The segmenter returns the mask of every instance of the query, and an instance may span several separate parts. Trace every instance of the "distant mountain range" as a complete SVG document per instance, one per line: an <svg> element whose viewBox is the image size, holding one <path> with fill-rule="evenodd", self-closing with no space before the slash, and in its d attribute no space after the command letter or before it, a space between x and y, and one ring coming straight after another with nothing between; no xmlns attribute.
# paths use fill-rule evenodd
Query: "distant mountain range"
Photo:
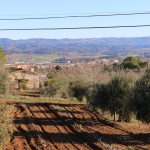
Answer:
<svg viewBox="0 0 150 150"><path fill-rule="evenodd" d="M136 37L134 38L93 38L73 39L36 39L18 40L14 40L3 38L0 39L0 46L8 53L22 53L41 54L50 54L54 53L71 52L77 52L81 54L88 53L102 53L106 54L108 53L127 52L141 52L150 53L150 37Z"/></svg>

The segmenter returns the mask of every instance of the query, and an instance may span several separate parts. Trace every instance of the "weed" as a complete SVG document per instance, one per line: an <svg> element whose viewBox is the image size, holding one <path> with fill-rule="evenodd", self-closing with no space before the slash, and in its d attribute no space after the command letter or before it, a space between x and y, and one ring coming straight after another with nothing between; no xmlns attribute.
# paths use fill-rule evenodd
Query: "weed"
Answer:
<svg viewBox="0 0 150 150"><path fill-rule="evenodd" d="M80 130L84 130L83 125L79 123L74 123L74 126Z"/></svg>
<svg viewBox="0 0 150 150"><path fill-rule="evenodd" d="M11 105L12 106L4 104L3 104L1 105L0 106L0 149L2 149L4 145L9 138L9 137L13 135L13 125L12 112L14 109L15 108Z"/></svg>

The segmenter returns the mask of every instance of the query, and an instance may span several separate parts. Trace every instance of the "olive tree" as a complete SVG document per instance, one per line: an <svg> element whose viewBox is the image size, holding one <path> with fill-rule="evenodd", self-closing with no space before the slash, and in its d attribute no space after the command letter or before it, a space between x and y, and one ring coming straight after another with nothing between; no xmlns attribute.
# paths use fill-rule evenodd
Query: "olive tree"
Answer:
<svg viewBox="0 0 150 150"><path fill-rule="evenodd" d="M120 72L116 74L115 74L109 82L105 84L98 84L89 89L89 94L90 92L88 99L90 103L91 104L96 107L100 107L102 110L110 112L114 117L114 122L116 119L116 113L119 117L119 121L129 121L130 119L131 110L130 105L132 101L131 100L132 95L135 82L135 79L129 74L131 73Z"/></svg>
<svg viewBox="0 0 150 150"><path fill-rule="evenodd" d="M150 69L148 70L147 70L141 79L136 82L134 93L134 101L136 116L137 114L137 119L138 119L145 122L150 123Z"/></svg>
<svg viewBox="0 0 150 150"><path fill-rule="evenodd" d="M133 89L135 84L135 80L132 75L131 75L128 73L119 73L113 77L111 81L108 85L108 91L109 91L108 95L108 99L109 103L108 108L110 112L110 113L114 115L114 120L116 120L115 114L118 114L119 116L119 121L129 121L130 119L131 110L130 106L131 102L131 96L133 92Z"/></svg>

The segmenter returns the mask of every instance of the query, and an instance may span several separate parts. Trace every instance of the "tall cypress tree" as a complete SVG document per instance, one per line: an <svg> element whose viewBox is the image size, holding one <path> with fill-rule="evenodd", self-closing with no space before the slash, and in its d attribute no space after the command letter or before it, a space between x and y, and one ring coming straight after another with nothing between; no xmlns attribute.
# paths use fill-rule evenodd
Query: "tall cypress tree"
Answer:
<svg viewBox="0 0 150 150"><path fill-rule="evenodd" d="M8 77L7 72L4 67L4 65L6 62L6 58L2 48L0 48L0 93L7 95L8 93L8 88L9 90L8 85Z"/></svg>
<svg viewBox="0 0 150 150"><path fill-rule="evenodd" d="M0 48L0 65L4 65L6 62L6 58L4 52L2 48Z"/></svg>

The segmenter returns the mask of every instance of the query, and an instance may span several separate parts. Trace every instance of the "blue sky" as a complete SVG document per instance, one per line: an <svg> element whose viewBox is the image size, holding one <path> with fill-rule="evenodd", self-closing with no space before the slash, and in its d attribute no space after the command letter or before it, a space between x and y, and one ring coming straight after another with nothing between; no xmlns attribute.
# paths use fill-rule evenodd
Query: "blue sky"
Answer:
<svg viewBox="0 0 150 150"><path fill-rule="evenodd" d="M60 16L71 15L75 14L80 15L85 13L90 14L110 13L125 12L150 11L150 0L90 0L42 0L27 0L23 1L17 0L9 1L11 0L1 1L0 14L0 18L7 18L30 17L37 17L56 16ZM0 21L0 28L34 28L38 27L42 28L47 27L51 28L56 27L68 27L91 26L100 26L123 25L149 24L150 24L150 15L140 15L136 16L128 16L106 17L84 18L55 19L47 20L39 20L17 21ZM130 28L112 29L104 29L82 30L72 30L50 31L0 31L0 38L22 39L33 38L86 38L109 37L131 37L150 36L150 26L145 28L134 28L128 29Z"/></svg>

